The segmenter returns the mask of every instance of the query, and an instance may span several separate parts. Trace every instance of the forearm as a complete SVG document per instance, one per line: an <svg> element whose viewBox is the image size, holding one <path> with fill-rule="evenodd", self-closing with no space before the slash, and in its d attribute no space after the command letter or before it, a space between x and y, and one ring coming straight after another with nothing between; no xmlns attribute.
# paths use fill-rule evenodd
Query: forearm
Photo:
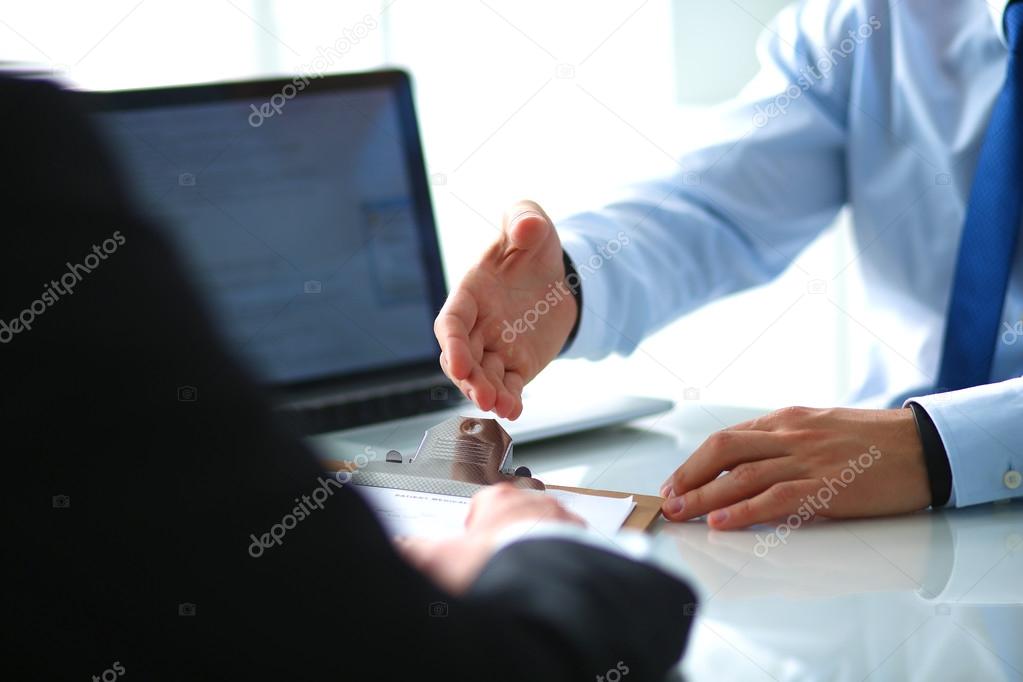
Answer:
<svg viewBox="0 0 1023 682"><path fill-rule="evenodd" d="M685 584L653 567L577 543L558 540L533 540L514 543L498 553L481 575L468 595L471 602L489 604L513 614L523 623L532 623L531 633L542 633L543 642L531 645L534 650L548 649L556 640L557 660L566 674L565 679L584 679L605 674L620 662L629 668L633 679L660 679L682 654L695 611L696 596Z"/></svg>
<svg viewBox="0 0 1023 682"><path fill-rule="evenodd" d="M766 282L781 272L811 240L830 224L846 200L845 163L846 112L849 80L856 56L850 56L825 74L814 68L851 29L867 20L831 3L824 9L790 8L782 12L760 45L762 69L737 98L704 116L680 124L700 132L692 136L696 144L679 158L678 169L672 176L636 185L602 208L556 221L565 249L580 272L584 301L578 335L566 355L596 359L611 353L627 354L646 336L680 316L718 297Z"/></svg>

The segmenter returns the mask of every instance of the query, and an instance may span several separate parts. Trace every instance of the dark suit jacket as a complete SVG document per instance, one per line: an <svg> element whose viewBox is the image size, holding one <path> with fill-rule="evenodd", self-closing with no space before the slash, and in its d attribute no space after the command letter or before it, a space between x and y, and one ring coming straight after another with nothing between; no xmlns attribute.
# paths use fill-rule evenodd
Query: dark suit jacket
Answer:
<svg viewBox="0 0 1023 682"><path fill-rule="evenodd" d="M69 96L44 83L0 79L0 183L2 251L0 323L5 501L9 506L8 576L7 641L14 645L10 679L341 679L592 680L616 667L629 680L659 678L683 653L694 597L685 585L653 568L571 542L550 540L515 543L494 557L465 597L448 595L400 559L368 509L351 490L329 485L330 495L257 559L250 555L251 536L264 533L318 487L323 473L311 452L277 425L253 383L223 349L170 247L140 218L103 147ZM195 386L196 401L178 400L181 386Z"/></svg>

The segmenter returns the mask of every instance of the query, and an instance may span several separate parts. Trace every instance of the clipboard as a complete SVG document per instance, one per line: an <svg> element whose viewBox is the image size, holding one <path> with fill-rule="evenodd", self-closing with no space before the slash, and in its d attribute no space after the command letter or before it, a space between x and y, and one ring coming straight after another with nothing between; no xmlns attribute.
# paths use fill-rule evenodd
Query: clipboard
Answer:
<svg viewBox="0 0 1023 682"><path fill-rule="evenodd" d="M664 499L658 496L643 495L576 487L547 485L547 489L553 489L588 495L617 498L632 497L636 505L630 515L623 524L621 528L650 533L652 527L660 515Z"/></svg>
<svg viewBox="0 0 1023 682"><path fill-rule="evenodd" d="M532 476L525 467L515 468L512 464L512 439L495 419L475 417L453 417L427 430L416 454L407 459L397 451L389 451L384 462L367 462L360 467L351 462L335 462L336 470L350 472L350 479L356 485L469 497L485 486L505 481L521 488L541 491L548 488L586 495L614 498L632 497L636 505L621 527L647 533L660 514L662 497L566 486L547 485Z"/></svg>

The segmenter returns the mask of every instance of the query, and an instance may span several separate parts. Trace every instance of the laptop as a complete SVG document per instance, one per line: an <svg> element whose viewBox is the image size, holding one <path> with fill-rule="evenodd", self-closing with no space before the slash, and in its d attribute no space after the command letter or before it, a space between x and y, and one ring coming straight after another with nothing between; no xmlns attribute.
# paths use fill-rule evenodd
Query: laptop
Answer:
<svg viewBox="0 0 1023 682"><path fill-rule="evenodd" d="M182 256L221 335L273 394L279 414L303 434L358 447L414 448L426 428L454 414L478 414L440 371L432 323L447 294L409 75L399 69L367 73L183 86L144 90L80 93L115 149L141 210L165 233ZM519 443L617 423L671 409L671 401L623 396L588 398L546 395L528 399L522 419L504 425ZM202 387L182 387L181 400L201 398Z"/></svg>

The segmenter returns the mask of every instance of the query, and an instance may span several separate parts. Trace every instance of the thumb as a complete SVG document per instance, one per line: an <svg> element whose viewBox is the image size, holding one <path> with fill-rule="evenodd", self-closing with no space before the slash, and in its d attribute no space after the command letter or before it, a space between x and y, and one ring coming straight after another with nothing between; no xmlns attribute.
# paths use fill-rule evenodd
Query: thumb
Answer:
<svg viewBox="0 0 1023 682"><path fill-rule="evenodd" d="M516 203L506 211L503 221L503 230L507 239L508 247L519 250L532 250L542 245L554 230L552 223L547 215L539 205L532 201L525 200Z"/></svg>

